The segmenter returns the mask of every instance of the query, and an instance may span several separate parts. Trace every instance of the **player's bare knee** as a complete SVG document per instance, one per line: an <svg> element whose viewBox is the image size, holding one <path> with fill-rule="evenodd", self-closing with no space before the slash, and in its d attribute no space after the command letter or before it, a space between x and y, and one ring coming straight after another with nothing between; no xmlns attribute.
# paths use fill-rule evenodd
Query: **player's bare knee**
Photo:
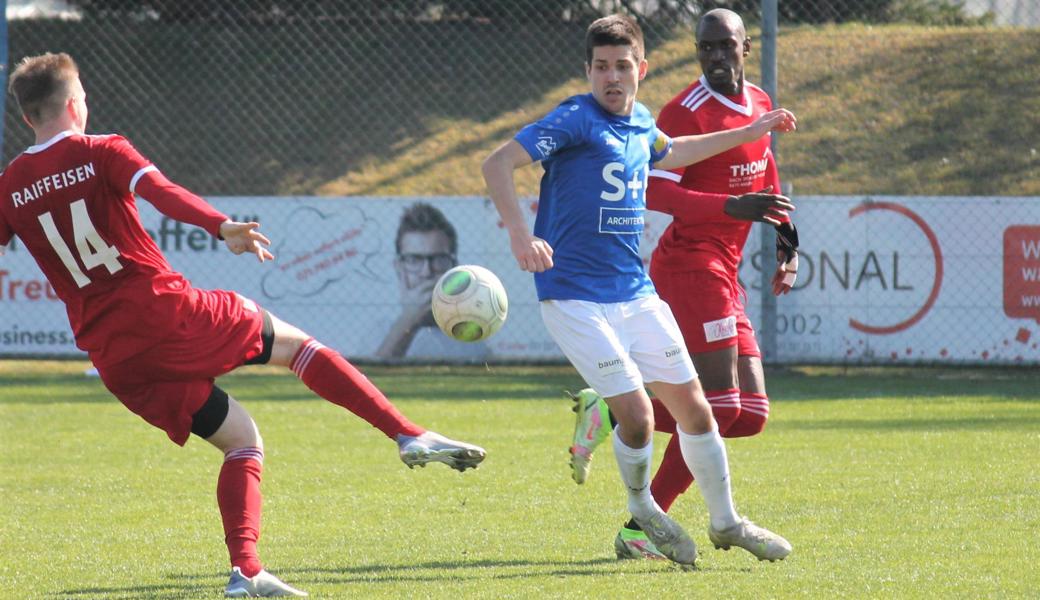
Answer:
<svg viewBox="0 0 1040 600"><path fill-rule="evenodd" d="M653 419L652 412L647 413L630 409L617 412L612 408L611 410L618 423L618 434L622 442L629 447L636 448L644 447L650 441L653 431Z"/></svg>
<svg viewBox="0 0 1040 600"><path fill-rule="evenodd" d="M245 408L217 386L213 386L210 396L205 404L193 416L191 432L202 438L224 452L241 448L259 448L262 452L263 442L255 423Z"/></svg>

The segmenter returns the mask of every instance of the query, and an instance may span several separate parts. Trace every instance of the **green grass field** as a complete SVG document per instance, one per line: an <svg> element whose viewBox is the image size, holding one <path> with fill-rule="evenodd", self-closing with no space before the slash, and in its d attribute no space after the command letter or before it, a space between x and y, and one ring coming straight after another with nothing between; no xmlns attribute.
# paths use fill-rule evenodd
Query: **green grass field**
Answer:
<svg viewBox="0 0 1040 600"><path fill-rule="evenodd" d="M581 386L575 372L564 367L482 368L371 368L369 374L411 418L448 435L483 444L490 454L481 469L460 474L438 465L410 471L399 462L393 444L358 419L315 397L292 377L261 368L223 379L222 386L246 405L259 423L266 445L264 526L260 549L267 568L318 598L1014 598L1040 595L1040 552L1035 537L1040 528L1040 375L1033 371L815 368L769 372L773 416L764 435L728 443L738 509L791 539L796 551L784 563L759 563L743 551L716 552L707 541L704 505L695 492L680 498L671 512L690 530L702 553L699 570L690 573L660 562L617 562L610 542L625 517L623 495L609 445L599 450L589 482L580 488L569 479L566 461L572 414L561 390ZM214 490L220 454L198 439L179 449L112 399L97 380L81 376L85 363L0 361L0 596L12 598L218 598L228 572ZM667 438L656 438L659 455Z"/></svg>

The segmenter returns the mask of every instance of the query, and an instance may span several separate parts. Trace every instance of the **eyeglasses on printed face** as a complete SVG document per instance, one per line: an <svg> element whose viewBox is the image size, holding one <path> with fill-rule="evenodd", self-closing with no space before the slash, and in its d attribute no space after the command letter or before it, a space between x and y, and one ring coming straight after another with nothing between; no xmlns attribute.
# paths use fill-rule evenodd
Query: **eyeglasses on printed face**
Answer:
<svg viewBox="0 0 1040 600"><path fill-rule="evenodd" d="M444 272L456 265L456 258L453 254L447 253L426 254L414 253L403 253L398 255L398 259L405 270L413 273L422 271L425 266L432 272Z"/></svg>

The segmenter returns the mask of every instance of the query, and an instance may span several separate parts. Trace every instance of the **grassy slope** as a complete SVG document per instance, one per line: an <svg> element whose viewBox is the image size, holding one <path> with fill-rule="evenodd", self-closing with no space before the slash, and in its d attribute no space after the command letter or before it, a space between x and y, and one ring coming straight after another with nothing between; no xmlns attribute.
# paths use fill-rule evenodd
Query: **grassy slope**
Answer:
<svg viewBox="0 0 1040 600"><path fill-rule="evenodd" d="M661 597L775 598L939 598L1030 597L1040 585L1035 538L1040 510L1035 456L1040 449L1035 372L910 369L813 369L769 373L774 412L765 435L728 443L739 508L792 539L796 552L782 564L759 563L744 553L711 551L704 530L703 504L694 493L681 497L672 510L702 547L702 569L690 574L657 562L615 562L610 542L623 518L621 491L608 445L599 450L590 482L578 488L567 477L565 449L572 417L559 390L578 385L569 367L369 369L369 373L414 420L487 446L490 458L479 470L460 475L438 466L408 471L379 432L314 397L294 378L261 368L224 379L222 385L244 402L260 424L266 442L264 531L260 549L271 570L321 598L614 598L644 588ZM227 573L213 491L219 455L201 442L179 449L117 404L96 380L82 379L84 363L0 362L0 580L11 598L217 598Z"/></svg>
<svg viewBox="0 0 1040 600"><path fill-rule="evenodd" d="M781 140L782 173L799 194L1040 195L1040 86L1040 30L986 29L948 29L899 26L871 27L853 26L784 29L779 39L781 103L799 113L802 130ZM318 194L385 194L390 195L483 194L479 165L484 156L524 124L544 114L563 97L586 91L584 79L576 78L555 87L522 108L484 119L438 118L425 124L426 138L400 140L393 146L394 161L373 154L348 172L317 187ZM662 45L650 55L651 72L641 91L641 99L656 111L699 73L691 41L684 37ZM540 168L520 170L517 182L524 193L535 194ZM757 47L749 65L749 78L758 82Z"/></svg>

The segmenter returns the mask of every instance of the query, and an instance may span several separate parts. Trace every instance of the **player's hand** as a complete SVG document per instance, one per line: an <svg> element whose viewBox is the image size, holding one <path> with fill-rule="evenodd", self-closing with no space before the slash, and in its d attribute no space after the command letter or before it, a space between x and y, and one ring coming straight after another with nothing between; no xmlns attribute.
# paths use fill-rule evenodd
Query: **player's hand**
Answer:
<svg viewBox="0 0 1040 600"><path fill-rule="evenodd" d="M772 290L775 296L785 295L790 292L796 281L796 274L798 266L798 257L796 252L792 259L786 263L780 262L772 279Z"/></svg>
<svg viewBox="0 0 1040 600"><path fill-rule="evenodd" d="M780 108L764 114L748 127L754 136L754 140L772 131L783 132L791 132L796 130L797 126L797 120L794 114L790 111L786 109Z"/></svg>
<svg viewBox="0 0 1040 600"><path fill-rule="evenodd" d="M220 234L228 248L233 254L238 255L248 252L257 256L258 261L273 260L274 256L269 252L270 240L258 231L260 224L256 222L237 222L229 220L220 225Z"/></svg>
<svg viewBox="0 0 1040 600"><path fill-rule="evenodd" d="M519 266L523 271L535 273L544 271L553 267L553 249L545 240L532 236L528 236L524 238L511 238L511 248Z"/></svg>
<svg viewBox="0 0 1040 600"><path fill-rule="evenodd" d="M730 197L725 204L724 211L727 215L735 219L768 223L775 226L780 224L781 220L796 208L788 197L771 193L772 185L758 192L750 193Z"/></svg>

